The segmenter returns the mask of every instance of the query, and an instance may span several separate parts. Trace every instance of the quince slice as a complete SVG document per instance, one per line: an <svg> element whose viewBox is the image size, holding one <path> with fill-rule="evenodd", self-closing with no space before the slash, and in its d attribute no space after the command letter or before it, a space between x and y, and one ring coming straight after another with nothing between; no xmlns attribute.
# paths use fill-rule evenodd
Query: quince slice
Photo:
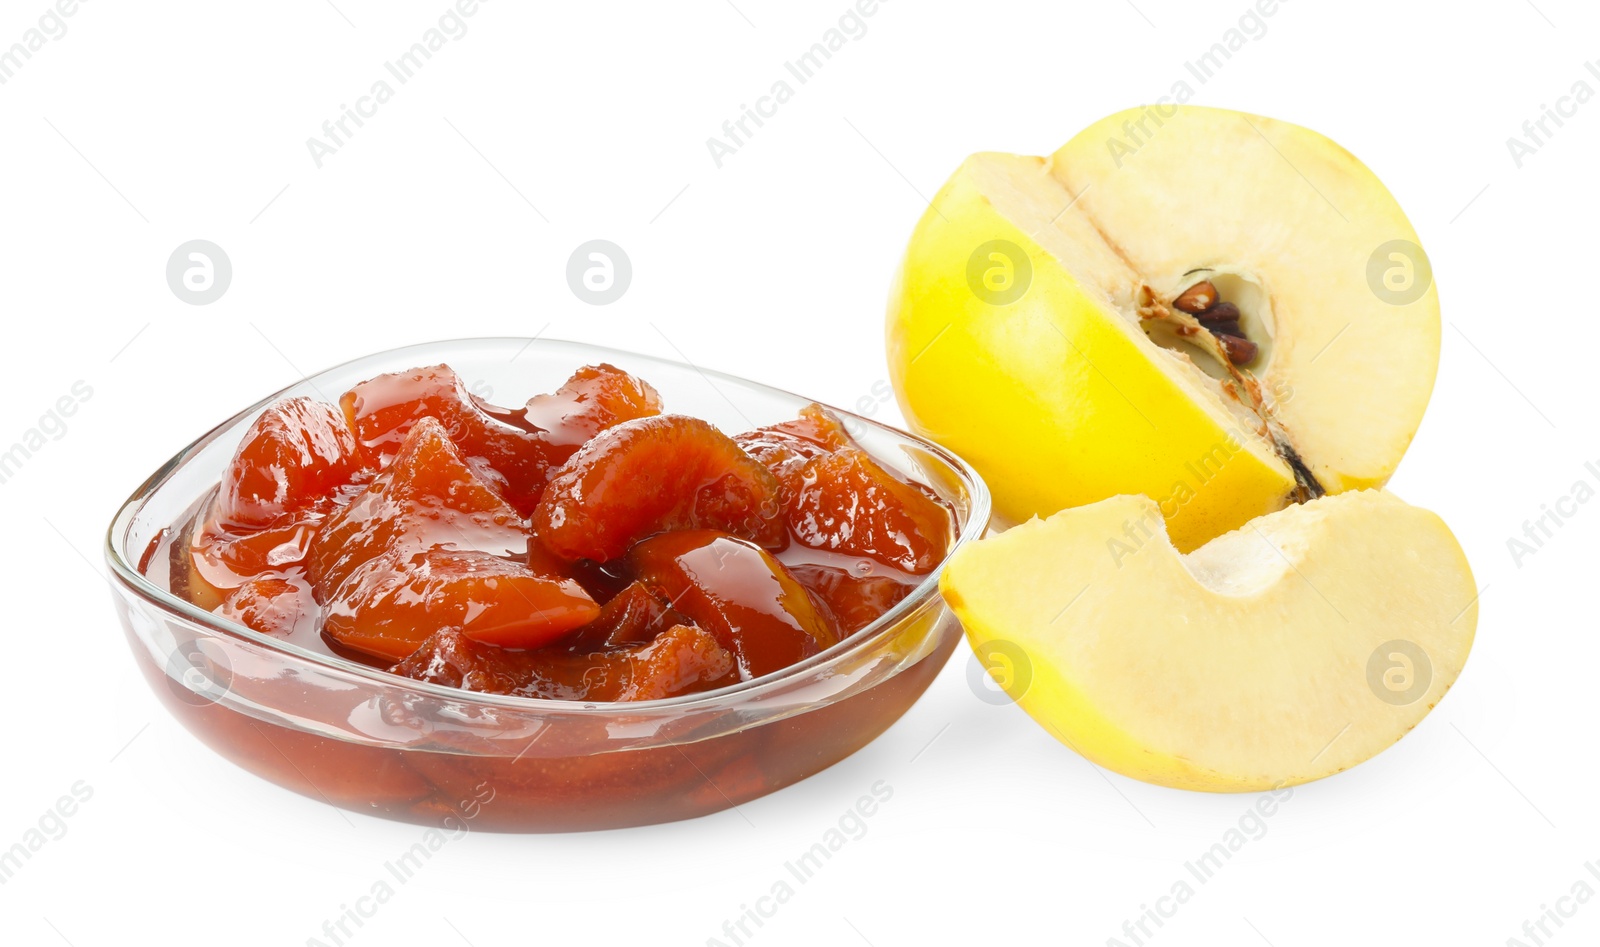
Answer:
<svg viewBox="0 0 1600 947"><path fill-rule="evenodd" d="M1314 780L1354 766L1393 744L1419 723L1456 680L1468 655L1477 622L1477 592L1467 560L1449 529L1437 516L1381 491L1357 491L1326 497L1266 515L1183 555L1168 541L1157 505L1146 497L1120 496L1026 523L956 551L941 577L941 587L979 655L992 669L1007 666L1005 688L1027 712L1063 742L1094 762L1134 778L1173 787L1219 791L1253 791Z"/></svg>

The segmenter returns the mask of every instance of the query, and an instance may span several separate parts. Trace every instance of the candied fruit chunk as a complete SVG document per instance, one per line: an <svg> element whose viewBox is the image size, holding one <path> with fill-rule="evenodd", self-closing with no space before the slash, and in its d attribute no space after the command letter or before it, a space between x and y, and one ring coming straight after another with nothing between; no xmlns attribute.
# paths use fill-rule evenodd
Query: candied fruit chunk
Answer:
<svg viewBox="0 0 1600 947"><path fill-rule="evenodd" d="M219 616L235 621L263 634L285 637L291 634L299 624L314 614L315 605L311 597L309 587L303 582L280 575L267 574L250 579L234 590L216 611Z"/></svg>
<svg viewBox="0 0 1600 947"><path fill-rule="evenodd" d="M575 581L534 575L525 565L480 552L436 549L408 557L387 554L367 561L341 585L327 605L322 631L346 648L396 661L410 655L432 634L443 628L456 628L473 641L507 647L530 648L546 645L599 617L600 609Z"/></svg>
<svg viewBox="0 0 1600 947"><path fill-rule="evenodd" d="M816 404L811 404L802 409L799 417L738 435L733 439L751 456L771 471L780 480L786 500L801 487L800 474L808 461L825 456L852 443L838 417Z"/></svg>
<svg viewBox="0 0 1600 947"><path fill-rule="evenodd" d="M390 465L371 480L365 491L326 520L312 545L306 565L319 601L327 602L340 585L363 564L387 552L402 559L441 546L520 558L527 553L527 532L520 515L468 467L438 421L426 417L413 426Z"/></svg>
<svg viewBox="0 0 1600 947"><path fill-rule="evenodd" d="M548 443L569 449L553 461L552 466L557 466L598 433L624 421L658 415L662 409L661 397L652 386L627 372L606 363L579 368L555 393L535 396L528 401L523 413L525 424L546 433Z"/></svg>
<svg viewBox="0 0 1600 947"><path fill-rule="evenodd" d="M949 511L917 487L897 479L859 448L847 447L831 454L807 461L799 474L800 486L786 498L789 530L804 545L848 555L868 557L913 574L926 574L938 565L947 551L950 531Z"/></svg>
<svg viewBox="0 0 1600 947"><path fill-rule="evenodd" d="M781 548L786 541L780 486L774 475L748 455L730 438L705 421L680 415L665 415L624 422L597 435L556 473L532 517L535 536L548 550L564 558L606 562L623 555L633 542L670 530L709 528L730 533L770 548Z"/></svg>
<svg viewBox="0 0 1600 947"><path fill-rule="evenodd" d="M439 421L464 453L471 454L486 447L496 434L521 433L507 423L502 430L490 422L505 422L480 411L483 404L468 389L465 383L453 369L442 364L400 372L379 375L356 385L342 395L340 405L363 448L382 463L393 457L415 423L427 416Z"/></svg>
<svg viewBox="0 0 1600 947"><path fill-rule="evenodd" d="M224 527L214 522L197 522L188 544L188 572L185 577L190 598L201 607L214 609L234 590L261 573L288 569L304 561L325 515L316 511L304 511L290 515L269 527L251 530Z"/></svg>
<svg viewBox="0 0 1600 947"><path fill-rule="evenodd" d="M342 416L328 405L301 397L282 400L268 407L250 427L222 478L213 511L213 519L226 527L259 528L272 525L287 514L308 510L363 474L364 466L355 438Z"/></svg>
<svg viewBox="0 0 1600 947"><path fill-rule="evenodd" d="M626 556L629 573L712 634L734 656L741 679L747 680L787 667L834 644L839 639L829 621L797 580L769 553L750 542L712 530L688 530L660 535L636 545Z"/></svg>
<svg viewBox="0 0 1600 947"><path fill-rule="evenodd" d="M381 463L387 463L422 418L435 418L480 478L495 484L507 498L535 496L542 487L549 461L537 436L513 423L509 412L498 412L473 396L462 379L445 364L382 375L356 385L341 397L341 406L362 447Z"/></svg>
<svg viewBox="0 0 1600 947"><path fill-rule="evenodd" d="M804 461L851 446L852 442L840 419L819 404L813 403L803 408L797 418L764 427L736 436L735 441L752 456L780 476L797 460Z"/></svg>
<svg viewBox="0 0 1600 947"><path fill-rule="evenodd" d="M865 627L902 600L915 588L916 580L871 561L864 560L855 570L813 563L790 565L789 570L796 579L827 607L843 635L848 635Z"/></svg>
<svg viewBox="0 0 1600 947"><path fill-rule="evenodd" d="M931 570L945 554L950 529L948 511L920 489L897 478L854 445L841 419L817 403L803 408L798 418L739 435L735 441L776 475L783 486L786 522L800 544L853 556L866 556L918 575Z"/></svg>
<svg viewBox="0 0 1600 947"><path fill-rule="evenodd" d="M690 623L689 619L677 612L640 582L633 582L601 606L599 617L574 633L568 646L574 651L592 651L642 646L652 641L663 631L677 625Z"/></svg>
<svg viewBox="0 0 1600 947"><path fill-rule="evenodd" d="M481 693L553 697L559 699L576 699L565 693L542 693L535 681L543 681L537 673L545 659L543 652L506 649L476 642L464 636L459 629L449 628L433 633L414 651L389 669L391 673L417 680Z"/></svg>
<svg viewBox="0 0 1600 947"><path fill-rule="evenodd" d="M437 633L389 671L409 678L478 692L566 700L608 701L660 699L733 681L734 658L708 632L694 626L674 626L649 644L640 647L582 654L559 648L516 650L475 642L454 628Z"/></svg>
<svg viewBox="0 0 1600 947"><path fill-rule="evenodd" d="M461 378L448 366L440 365L379 376L354 387L341 398L341 405L361 445L381 461L393 455L416 422L425 417L437 418L466 460L482 478L496 485L510 504L526 515L537 501L551 473L595 433L622 420L660 413L659 399L652 387L609 365L581 369L554 394L533 399L530 403L538 420L528 419L529 409L510 410L493 407L471 393Z"/></svg>
<svg viewBox="0 0 1600 947"><path fill-rule="evenodd" d="M735 658L712 635L698 626L679 624L662 633L652 642L630 653L630 672L628 682L614 699L630 701L655 700L686 692L697 684L734 683Z"/></svg>

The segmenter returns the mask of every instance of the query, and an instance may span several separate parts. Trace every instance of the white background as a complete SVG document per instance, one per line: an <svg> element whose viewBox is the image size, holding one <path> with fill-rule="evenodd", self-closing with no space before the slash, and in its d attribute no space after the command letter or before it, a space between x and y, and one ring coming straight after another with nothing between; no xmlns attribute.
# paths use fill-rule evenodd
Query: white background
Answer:
<svg viewBox="0 0 1600 947"><path fill-rule="evenodd" d="M1187 77L1199 103L1247 109L1320 129L1369 163L1402 201L1431 255L1447 325L1433 407L1392 487L1453 525L1484 587L1478 644L1462 679L1433 715L1391 751L1348 774L1297 789L1255 839L1156 934L1154 944L1502 944L1583 878L1600 849L1594 794L1597 504L1582 505L1550 543L1517 565L1506 540L1594 473L1593 265L1600 104L1588 103L1518 170L1505 141L1582 78L1600 14L1577 0L1435 3L1286 1L1254 39L1203 86L1183 69L1247 12L1246 0L940 3L893 0L719 170L704 143L846 11L846 0L569 4L491 2L319 170L304 144L437 20L447 0L122 4L91 0L0 89L0 304L5 334L0 444L10 445L80 379L94 395L1 490L7 757L0 780L0 849L12 844L79 779L94 796L0 891L0 940L12 944L122 945L138 926L163 943L302 944L361 895L422 829L339 813L223 763L168 718L136 675L99 574L101 533L120 500L175 449L239 408L309 372L383 347L465 335L543 335L614 344L731 371L839 404L853 404L883 379L882 308L898 253L929 197L967 152L1046 153L1102 114L1153 100ZM874 745L817 777L745 807L684 824L574 836L470 836L448 844L353 940L362 944L707 943L879 779L894 798L749 941L761 945L836 943L892 947L955 942L1105 944L1245 814L1255 798L1168 791L1097 770L1012 708L982 702L967 686L965 645L924 699ZM563 276L571 249L597 236L625 247L635 272L627 295L605 308L578 301ZM181 303L163 278L172 249L195 237L216 241L233 259L233 285L211 306ZM47 0L3 0L0 48L22 38ZM1553 943L1594 943L1600 906L1582 905Z"/></svg>

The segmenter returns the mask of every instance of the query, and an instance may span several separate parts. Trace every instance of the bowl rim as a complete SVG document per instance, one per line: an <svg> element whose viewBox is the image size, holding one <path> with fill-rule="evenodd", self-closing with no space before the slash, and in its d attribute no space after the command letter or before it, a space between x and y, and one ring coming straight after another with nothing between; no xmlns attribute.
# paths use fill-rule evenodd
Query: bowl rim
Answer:
<svg viewBox="0 0 1600 947"><path fill-rule="evenodd" d="M943 569L960 548L983 535L992 516L990 489L968 461L936 442L850 411L751 379L673 359L598 344L537 336L494 336L441 339L371 352L307 375L240 410L190 442L148 476L118 507L105 533L103 553L113 575L130 593L216 635L237 640L315 667L361 678L384 687L397 687L440 698L512 711L600 715L697 709L774 690L868 649L897 630L903 620L940 596L939 583ZM571 346L604 360L613 356L625 361L651 362L697 373L710 382L720 380L741 386L755 386L788 398L815 403L859 423L912 442L950 467L968 494L971 509L944 557L905 597L871 623L816 654L772 673L713 690L646 701L583 701L485 693L408 678L338 655L320 653L222 618L156 585L142 574L117 541L118 532L126 533L143 504L191 458L234 426L300 386L366 361L452 345L519 344L519 355L531 347Z"/></svg>

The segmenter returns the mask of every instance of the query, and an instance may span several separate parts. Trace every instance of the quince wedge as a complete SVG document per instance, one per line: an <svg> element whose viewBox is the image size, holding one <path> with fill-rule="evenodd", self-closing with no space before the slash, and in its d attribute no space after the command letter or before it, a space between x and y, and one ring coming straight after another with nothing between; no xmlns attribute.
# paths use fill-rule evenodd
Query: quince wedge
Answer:
<svg viewBox="0 0 1600 947"><path fill-rule="evenodd" d="M1142 781L1178 788L1246 792L1302 783L1345 770L1384 750L1415 727L1458 678L1473 641L1478 616L1476 587L1465 555L1440 518L1378 489L1331 495L1264 515L1183 555L1170 543L1157 504L1147 497L1119 496L1025 523L957 550L941 576L941 591L963 624L978 657L993 670L1005 668L1005 689L1046 731L1093 762Z"/></svg>

